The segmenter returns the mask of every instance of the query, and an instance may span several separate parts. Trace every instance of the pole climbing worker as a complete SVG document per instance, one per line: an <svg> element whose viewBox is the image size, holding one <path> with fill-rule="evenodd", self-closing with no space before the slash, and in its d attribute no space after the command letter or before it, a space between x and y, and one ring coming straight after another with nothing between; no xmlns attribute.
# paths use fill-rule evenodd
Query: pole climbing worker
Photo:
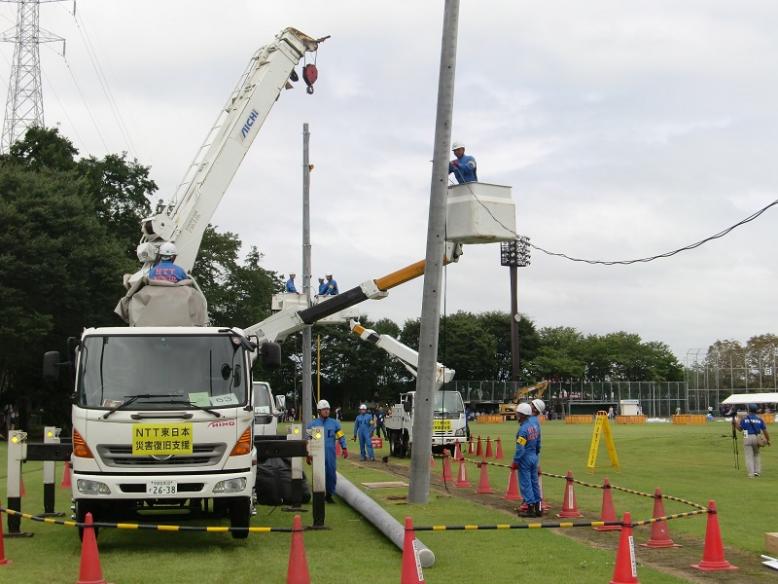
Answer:
<svg viewBox="0 0 778 584"><path fill-rule="evenodd" d="M332 274L326 274L327 281L327 288L326 295L335 295L339 294L338 284L334 279Z"/></svg>
<svg viewBox="0 0 778 584"><path fill-rule="evenodd" d="M367 458L371 461L375 461L374 451L372 445L372 435L374 427L374 423L373 416L367 412L367 407L364 403L359 406L359 415L356 417L354 425L354 436L353 440L359 439L360 455L360 460L364 462Z"/></svg>
<svg viewBox="0 0 778 584"><path fill-rule="evenodd" d="M177 249L174 243L170 242L165 242L160 245L158 253L160 261L149 270L148 277L149 280L162 280L172 282L177 282L188 279L189 277L184 269L178 265L174 263L177 256Z"/></svg>
<svg viewBox="0 0 778 584"><path fill-rule="evenodd" d="M325 488L326 492L325 501L329 503L334 503L333 495L335 492L337 479L336 474L337 457L336 454L336 441L339 441L342 449L342 455L344 459L348 458L347 442L339 422L330 417L330 403L326 400L320 400L317 404L317 409L320 415L306 426L308 429L319 427L323 429L325 444Z"/></svg>
<svg viewBox="0 0 778 584"><path fill-rule="evenodd" d="M519 483L522 497L527 506L525 511L519 511L519 515L523 517L542 517L542 509L540 504L539 491L535 491L537 483L538 443L540 439L540 433L539 426L532 422L532 407L526 403L518 404L516 411L520 426L516 436L516 448L511 469L519 471Z"/></svg>
<svg viewBox="0 0 778 584"><path fill-rule="evenodd" d="M317 279L319 283L318 290L318 296L323 296L327 294L327 284L325 280L326 279L321 277Z"/></svg>
<svg viewBox="0 0 778 584"><path fill-rule="evenodd" d="M761 473L761 463L760 450L761 446L768 446L771 444L769 435L765 423L757 414L758 406L752 403L748 405L748 414L739 422L739 428L744 434L744 449L747 472L749 478L759 477Z"/></svg>
<svg viewBox="0 0 778 584"><path fill-rule="evenodd" d="M475 158L469 155L465 155L465 146L462 142L455 141L452 146L452 150L456 158L449 163L449 174L453 173L458 183L461 184L468 182L478 182L477 171L477 166Z"/></svg>
<svg viewBox="0 0 778 584"><path fill-rule="evenodd" d="M295 273L290 273L290 276L285 285L285 291L288 293L299 293L296 288L295 282L294 282L296 275Z"/></svg>

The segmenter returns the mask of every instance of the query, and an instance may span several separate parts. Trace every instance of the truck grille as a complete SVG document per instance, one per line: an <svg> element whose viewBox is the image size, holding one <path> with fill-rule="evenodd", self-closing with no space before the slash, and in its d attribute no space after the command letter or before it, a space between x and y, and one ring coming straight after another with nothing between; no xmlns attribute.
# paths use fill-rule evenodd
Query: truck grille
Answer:
<svg viewBox="0 0 778 584"><path fill-rule="evenodd" d="M204 466L217 464L222 458L226 450L226 444L221 443L217 444L194 444L192 455L176 455L169 457L161 457L157 459L151 456L133 456L131 445L98 445L97 450L102 462L108 466L117 467L170 466Z"/></svg>

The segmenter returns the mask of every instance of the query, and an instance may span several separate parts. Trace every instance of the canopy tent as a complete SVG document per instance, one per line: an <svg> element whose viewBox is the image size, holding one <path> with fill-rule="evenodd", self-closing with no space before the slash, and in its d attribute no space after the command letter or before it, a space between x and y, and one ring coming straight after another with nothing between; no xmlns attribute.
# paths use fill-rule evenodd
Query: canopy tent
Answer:
<svg viewBox="0 0 778 584"><path fill-rule="evenodd" d="M771 393L761 393L739 394L733 394L726 398L721 403L725 405L745 404L756 403L754 404L778 403L778 393L775 392Z"/></svg>

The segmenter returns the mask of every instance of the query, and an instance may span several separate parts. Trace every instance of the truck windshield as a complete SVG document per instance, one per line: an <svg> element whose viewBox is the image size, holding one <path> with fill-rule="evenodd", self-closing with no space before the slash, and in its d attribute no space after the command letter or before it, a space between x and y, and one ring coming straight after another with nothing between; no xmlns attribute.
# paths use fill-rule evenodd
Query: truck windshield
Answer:
<svg viewBox="0 0 778 584"><path fill-rule="evenodd" d="M139 336L118 335L114 336L88 336L81 346L78 388L78 402L80 406L90 408L115 408L134 396L144 394L131 405L132 409L182 409L181 404L171 405L171 400L192 402L196 406L213 408L245 405L247 397L244 364L244 351L237 338L233 339L230 335L169 335L147 335Z"/></svg>
<svg viewBox="0 0 778 584"><path fill-rule="evenodd" d="M433 405L435 414L441 414L446 415L453 414L457 416L462 413L464 413L464 404L460 394L458 391L438 391L434 393L434 400Z"/></svg>

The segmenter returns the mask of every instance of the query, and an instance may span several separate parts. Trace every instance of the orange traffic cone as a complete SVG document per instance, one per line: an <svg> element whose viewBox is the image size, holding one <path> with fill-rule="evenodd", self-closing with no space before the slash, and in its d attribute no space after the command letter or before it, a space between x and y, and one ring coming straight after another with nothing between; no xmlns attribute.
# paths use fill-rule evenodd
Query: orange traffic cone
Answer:
<svg viewBox="0 0 778 584"><path fill-rule="evenodd" d="M459 461L458 476L455 486L459 488L469 488L471 485L467 478L466 466L467 464L464 459Z"/></svg>
<svg viewBox="0 0 778 584"><path fill-rule="evenodd" d="M496 442L496 446L495 459L498 460L503 460L504 458L502 445L501 438L497 438L495 442Z"/></svg>
<svg viewBox="0 0 778 584"><path fill-rule="evenodd" d="M544 513L548 511L552 508L546 501L543 494L543 486L542 473L540 465L538 467L538 478L539 494L541 501L541 508Z"/></svg>
<svg viewBox="0 0 778 584"><path fill-rule="evenodd" d="M519 500L520 496L518 486L517 470L511 469L509 476L509 480L507 489L503 498L510 501Z"/></svg>
<svg viewBox="0 0 778 584"><path fill-rule="evenodd" d="M443 462L443 479L444 483L449 482L453 480L450 457L448 455L447 451L444 451Z"/></svg>
<svg viewBox="0 0 778 584"><path fill-rule="evenodd" d="M613 522L617 521L615 510L612 498L611 487L606 476L603 482L603 494L600 520L607 522ZM598 531L613 531L622 529L621 525L606 525L593 528Z"/></svg>
<svg viewBox="0 0 778 584"><path fill-rule="evenodd" d="M71 467L70 462L66 461L64 465L63 477L59 488L65 488L69 489L72 488L71 477Z"/></svg>
<svg viewBox="0 0 778 584"><path fill-rule="evenodd" d="M411 517L405 517L405 532L404 539L402 563L401 584L425 584L425 582L419 557L416 550L415 543L415 536L413 528L413 523Z"/></svg>
<svg viewBox="0 0 778 584"><path fill-rule="evenodd" d="M456 461L460 461L464 460L464 457L461 450L459 441L457 442L455 446L454 454L454 458Z"/></svg>
<svg viewBox="0 0 778 584"><path fill-rule="evenodd" d="M480 470L480 476L479 485L477 490L477 494L492 494L493 491L489 483L488 466L485 461L482 460L479 464Z"/></svg>
<svg viewBox="0 0 778 584"><path fill-rule="evenodd" d="M623 518L622 527L613 575L610 584L638 584L636 558L635 554L634 541L632 536L631 515L629 512L625 512Z"/></svg>
<svg viewBox="0 0 778 584"><path fill-rule="evenodd" d="M666 520L652 522L651 537L646 543L640 545L645 547L654 548L682 547L672 541L669 535L669 528ZM662 495L660 489L656 488L654 496L653 518L663 517L665 514Z"/></svg>
<svg viewBox="0 0 778 584"><path fill-rule="evenodd" d="M293 517L292 536L288 566L287 584L310 584L311 580L310 577L305 553L303 535L303 528L300 514Z"/></svg>
<svg viewBox="0 0 778 584"><path fill-rule="evenodd" d="M0 513L0 565L6 565L11 563L11 561L5 558L4 551L4 541L3 528L2 524L4 519Z"/></svg>
<svg viewBox="0 0 778 584"><path fill-rule="evenodd" d="M107 584L103 577L100 564L96 538L93 526L93 519L91 513L87 513L84 521L85 525L83 532L79 577L77 584Z"/></svg>
<svg viewBox="0 0 778 584"><path fill-rule="evenodd" d="M472 438L471 437L468 441L468 454L474 454L474 442Z"/></svg>
<svg viewBox="0 0 778 584"><path fill-rule="evenodd" d="M738 568L725 560L715 501L710 500L708 507L708 514L705 541L702 560L697 564L691 566L703 571L711 571L734 570Z"/></svg>
<svg viewBox="0 0 778 584"><path fill-rule="evenodd" d="M477 442L476 455L478 457L483 457L483 448L481 439L480 434L477 438Z"/></svg>
<svg viewBox="0 0 778 584"><path fill-rule="evenodd" d="M485 459L489 459L494 457L493 453L492 444L491 438L488 436L486 442Z"/></svg>
<svg viewBox="0 0 778 584"><path fill-rule="evenodd" d="M577 502L574 490L573 474L568 469L566 476L566 482L563 500L563 504L562 511L555 517L562 518L576 518L584 516L577 510Z"/></svg>

